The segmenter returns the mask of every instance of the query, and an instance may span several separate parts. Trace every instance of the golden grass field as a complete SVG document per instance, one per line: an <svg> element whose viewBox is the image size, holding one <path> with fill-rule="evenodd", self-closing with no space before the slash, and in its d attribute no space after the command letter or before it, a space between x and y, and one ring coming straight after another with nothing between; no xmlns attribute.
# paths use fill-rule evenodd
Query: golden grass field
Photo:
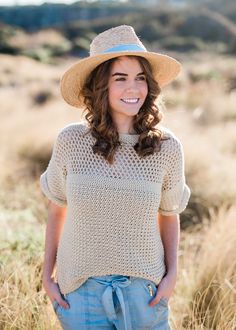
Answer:
<svg viewBox="0 0 236 330"><path fill-rule="evenodd" d="M170 300L172 330L188 329L231 330L236 329L236 189L236 114L235 110L236 98L236 75L235 58L208 54L195 54L178 57L184 66L182 72L174 83L163 90L165 104L163 125L171 129L183 143L185 154L185 164L186 180L191 189L192 193L188 208L181 215L181 239L179 253L179 272L178 281L173 295ZM63 72L75 59L58 60L55 65L43 64L22 56L17 57L0 54L0 76L1 128L0 135L1 151L0 174L1 185L0 200L0 272L0 329L18 329L25 330L38 329L47 330L60 328L49 300L42 288L41 278L44 244L44 234L47 217L47 201L40 191L39 177L45 168L51 155L52 145L59 130L68 123L80 120L80 112L70 107L62 100L59 90L59 79Z"/></svg>

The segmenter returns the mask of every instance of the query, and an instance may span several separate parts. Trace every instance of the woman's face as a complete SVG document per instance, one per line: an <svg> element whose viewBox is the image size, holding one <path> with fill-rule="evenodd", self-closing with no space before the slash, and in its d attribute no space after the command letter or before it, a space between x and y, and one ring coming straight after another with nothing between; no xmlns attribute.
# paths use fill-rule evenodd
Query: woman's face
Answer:
<svg viewBox="0 0 236 330"><path fill-rule="evenodd" d="M130 116L134 116L138 113L146 98L148 91L148 87L145 75L139 62L136 58L131 58L124 56L118 57L116 61L112 63L110 76L108 82L108 94L109 104L112 111L115 116L117 115Z"/></svg>

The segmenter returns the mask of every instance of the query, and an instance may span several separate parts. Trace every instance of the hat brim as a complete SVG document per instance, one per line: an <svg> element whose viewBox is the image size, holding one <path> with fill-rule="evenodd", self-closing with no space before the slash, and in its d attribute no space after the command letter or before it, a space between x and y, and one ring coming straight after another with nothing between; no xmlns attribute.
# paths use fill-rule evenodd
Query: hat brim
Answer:
<svg viewBox="0 0 236 330"><path fill-rule="evenodd" d="M79 94L88 76L97 66L106 61L115 57L133 55L142 57L147 59L151 66L154 78L158 83L160 87L162 87L170 83L179 73L181 68L181 64L175 59L167 55L152 52L138 51L125 51L112 53L103 54L87 57L81 60L70 67L63 75L60 82L60 88L62 96L67 103L75 107L80 108L84 106L84 98Z"/></svg>

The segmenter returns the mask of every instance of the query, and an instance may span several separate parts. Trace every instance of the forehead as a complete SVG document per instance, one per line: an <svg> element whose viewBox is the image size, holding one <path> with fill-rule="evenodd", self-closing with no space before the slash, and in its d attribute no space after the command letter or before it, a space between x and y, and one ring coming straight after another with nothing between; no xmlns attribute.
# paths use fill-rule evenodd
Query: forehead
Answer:
<svg viewBox="0 0 236 330"><path fill-rule="evenodd" d="M122 72L137 71L137 73L143 71L140 63L138 59L134 57L123 56L119 56L112 64L111 71L113 73L118 70L121 70L118 72Z"/></svg>

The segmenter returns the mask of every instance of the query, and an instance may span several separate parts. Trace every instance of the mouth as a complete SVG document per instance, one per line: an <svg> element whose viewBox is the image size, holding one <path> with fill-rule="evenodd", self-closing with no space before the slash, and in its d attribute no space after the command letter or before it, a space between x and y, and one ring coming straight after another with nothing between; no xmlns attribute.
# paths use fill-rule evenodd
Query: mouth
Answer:
<svg viewBox="0 0 236 330"><path fill-rule="evenodd" d="M139 98L127 98L125 99L121 99L121 101L127 104L137 104L139 102Z"/></svg>

